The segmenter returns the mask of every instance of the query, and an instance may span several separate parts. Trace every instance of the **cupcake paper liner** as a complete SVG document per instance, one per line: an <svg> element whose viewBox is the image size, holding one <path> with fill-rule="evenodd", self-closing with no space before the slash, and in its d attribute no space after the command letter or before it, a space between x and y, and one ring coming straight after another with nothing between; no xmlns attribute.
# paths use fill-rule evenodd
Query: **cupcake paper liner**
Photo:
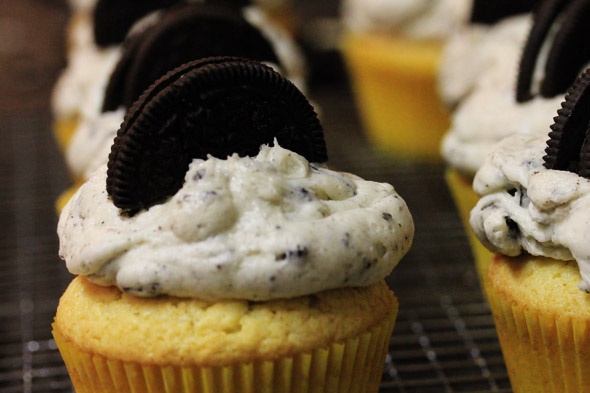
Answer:
<svg viewBox="0 0 590 393"><path fill-rule="evenodd" d="M59 332L54 325L53 334L77 393L97 392L170 393L195 392L204 393L301 393L306 392L345 393L369 393L378 391L390 339L398 312L393 312L382 323L355 337L304 353L282 357L272 360L260 360L223 366L187 366L144 364L110 359L99 354L83 351Z"/></svg>
<svg viewBox="0 0 590 393"><path fill-rule="evenodd" d="M488 265L494 254L484 246L479 240L473 231L469 223L470 213L475 206L479 199L476 193L473 191L472 184L473 179L453 169L447 168L445 172L445 179L455 204L465 231L475 263L477 273L481 281L485 277Z"/></svg>
<svg viewBox="0 0 590 393"><path fill-rule="evenodd" d="M437 69L442 48L442 43L430 41L420 42L399 37L362 36L357 34L348 34L342 41L342 51L346 62L363 126L370 141L379 149L402 157L428 161L440 161L439 148L442 136L449 126L449 115L439 98L436 85Z"/></svg>
<svg viewBox="0 0 590 393"><path fill-rule="evenodd" d="M577 393L590 391L590 350L590 320L557 314L522 302L500 288L496 288L489 280L485 280L487 296L494 318L504 358L514 393L543 392Z"/></svg>
<svg viewBox="0 0 590 393"><path fill-rule="evenodd" d="M70 143L78 124L77 116L74 116L70 118L65 118L56 120L53 125L53 132L54 138L61 152L65 152L67 149Z"/></svg>
<svg viewBox="0 0 590 393"><path fill-rule="evenodd" d="M67 203L77 191L81 185L83 183L75 182L77 183L73 185L68 188L61 193L56 200L55 205L55 207L58 217Z"/></svg>

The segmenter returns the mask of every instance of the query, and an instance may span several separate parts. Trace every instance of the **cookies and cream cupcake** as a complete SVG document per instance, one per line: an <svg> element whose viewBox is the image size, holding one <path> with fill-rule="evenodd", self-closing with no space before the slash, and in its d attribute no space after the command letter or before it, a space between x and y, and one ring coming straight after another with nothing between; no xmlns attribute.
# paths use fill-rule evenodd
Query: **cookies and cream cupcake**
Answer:
<svg viewBox="0 0 590 393"><path fill-rule="evenodd" d="M545 136L555 111L563 100L567 89L590 60L590 52L586 48L584 29L585 19L580 17L590 10L590 2L586 0L545 0L540 3L533 14L533 22L526 37L522 37L523 47L504 45L504 56L498 59L496 70L489 68L487 74L480 76L480 81L466 98L460 102L453 114L450 128L443 138L441 151L447 166L446 177L460 214L465 223L479 271L485 268L491 254L474 237L468 225L469 212L478 200L472 189L473 177L494 145L505 137L513 134Z"/></svg>
<svg viewBox="0 0 590 393"><path fill-rule="evenodd" d="M126 111L143 90L166 72L187 61L213 56L230 55L251 58L268 63L285 75L302 90L306 91L306 70L304 57L296 44L286 32L273 25L260 10L254 7L239 9L229 6L198 4L182 4L157 13L143 21L140 30L132 31L120 51L117 63L111 67L107 80L95 89L96 95L87 97L88 108L81 116L65 153L67 165L75 181L74 187L63 195L58 202L58 210L80 183L86 179L97 167L106 162L112 141Z"/></svg>
<svg viewBox="0 0 590 393"><path fill-rule="evenodd" d="M377 392L398 304L384 280L411 246L414 228L409 210L392 186L329 170L321 123L303 94L288 80L269 67L252 60L223 57L193 61L174 70L149 87L131 107L112 145L109 161L82 186L64 208L59 221L60 254L71 272L77 275L62 296L53 326L54 336L77 391L230 392Z"/></svg>
<svg viewBox="0 0 590 393"><path fill-rule="evenodd" d="M63 150L67 149L72 136L83 117L95 113L100 108L105 87L114 66L119 60L122 51L121 47L133 31L137 32L157 21L161 11L189 4L228 7L241 10L248 22L260 29L275 46L282 60L289 59L289 71L299 84L300 88L304 88L305 67L298 50L286 28L274 18L273 14L281 6L277 2L238 0L185 1L179 0L152 0L144 2L135 2L115 0L83 0L71 2L72 14L68 29L68 38L67 65L57 81L52 95L52 109L54 117L54 131L58 144Z"/></svg>
<svg viewBox="0 0 590 393"><path fill-rule="evenodd" d="M401 157L431 160L438 160L440 137L448 127L448 115L438 96L436 84L436 77L443 43L453 31L468 20L471 0L448 0L430 1L346 0L342 2L341 15L343 30L341 48L348 71L361 122L370 141L379 149Z"/></svg>
<svg viewBox="0 0 590 393"><path fill-rule="evenodd" d="M590 339L590 269L589 249L590 197L590 141L588 130L590 118L590 71L586 71L572 86L562 104L548 137L529 135L514 135L503 140L495 147L475 176L474 189L481 198L471 213L471 226L483 244L496 254L492 257L483 280L487 296L493 313L504 357L514 392L582 392L588 390L587 371L590 366L590 355L587 350Z"/></svg>

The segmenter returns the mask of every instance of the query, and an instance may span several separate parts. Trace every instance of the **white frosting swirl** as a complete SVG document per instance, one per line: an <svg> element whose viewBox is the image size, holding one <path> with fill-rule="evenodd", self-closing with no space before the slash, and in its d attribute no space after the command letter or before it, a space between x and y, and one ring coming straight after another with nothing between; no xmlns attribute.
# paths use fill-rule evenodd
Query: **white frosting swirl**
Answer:
<svg viewBox="0 0 590 393"><path fill-rule="evenodd" d="M482 24L471 24L463 26L446 41L441 58L438 81L441 98L449 107L453 107L470 93L479 83L494 85L497 81L508 80L515 83L513 69L518 63L526 37L530 28L531 18L529 14L525 14L506 18L491 26Z"/></svg>
<svg viewBox="0 0 590 393"><path fill-rule="evenodd" d="M60 75L52 93L52 112L57 119L80 116L86 114L93 117L100 112L105 89L110 75L121 55L120 47L98 48L95 44L85 45L80 45L69 52L67 66Z"/></svg>
<svg viewBox="0 0 590 393"><path fill-rule="evenodd" d="M223 160L210 157L206 160L195 159L190 165L183 187L170 199L130 218L121 215L107 195L105 188L106 177L104 166L82 187L64 208L59 221L60 254L71 273L84 275L101 285L116 285L124 291L141 296L169 295L207 299L234 298L257 300L301 296L333 288L369 285L387 276L410 247L414 230L412 218L405 203L389 184L366 181L356 176L309 164L302 156L280 147L263 146L258 156L242 158L235 155Z"/></svg>
<svg viewBox="0 0 590 393"><path fill-rule="evenodd" d="M341 7L341 15L344 28L349 31L359 33L399 34L416 39L442 39L447 37L459 26L467 22L471 6L471 0L344 0Z"/></svg>
<svg viewBox="0 0 590 393"><path fill-rule="evenodd" d="M475 176L473 189L482 197L471 213L470 223L475 233L485 246L491 250L510 256L516 256L525 251L533 255L544 256L560 260L577 260L583 282L578 286L585 291L590 291L590 180L581 177L574 173L547 169L542 164L547 137L515 135L503 140L495 147Z"/></svg>

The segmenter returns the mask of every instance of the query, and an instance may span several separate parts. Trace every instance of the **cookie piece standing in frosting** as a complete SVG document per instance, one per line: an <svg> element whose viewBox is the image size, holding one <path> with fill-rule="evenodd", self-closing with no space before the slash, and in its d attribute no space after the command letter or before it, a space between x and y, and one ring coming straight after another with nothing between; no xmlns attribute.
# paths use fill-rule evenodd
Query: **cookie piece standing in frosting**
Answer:
<svg viewBox="0 0 590 393"><path fill-rule="evenodd" d="M530 31L520 62L516 90L516 100L521 103L529 101L537 94L550 98L564 93L574 81L590 58L590 44L586 38L590 32L587 21L590 17L590 1L584 0L546 0L541 3L534 14L534 23ZM543 68L543 75L538 92L532 91L535 72L539 61L543 58L541 54L543 46L551 31L559 23L559 28L552 40Z"/></svg>
<svg viewBox="0 0 590 393"><path fill-rule="evenodd" d="M547 142L546 154L543 158L545 167L549 169L566 170L577 173L586 178L590 178L588 152L590 145L590 138L587 139L588 131L588 113L590 113L590 70L586 70L576 81L570 89L561 107L558 111Z"/></svg>
<svg viewBox="0 0 590 393"><path fill-rule="evenodd" d="M530 12L539 0L473 0L470 17L470 23L492 25L509 16Z"/></svg>
<svg viewBox="0 0 590 393"><path fill-rule="evenodd" d="M241 155L256 155L263 144L270 144L276 139L282 146L302 155L312 162L323 162L328 160L321 126L313 109L301 92L290 82L272 69L257 62L230 58L208 58L186 64L171 72L150 87L130 109L116 137L109 157L107 189L115 205L132 214L139 209L146 208L172 195L181 187L188 164L195 158L206 158L208 154L222 159L235 152Z"/></svg>
<svg viewBox="0 0 590 393"><path fill-rule="evenodd" d="M167 8L179 2L178 0L160 0L138 1L104 0L98 0L92 11L94 40L97 46L102 47L119 44L123 42L126 35L134 23L151 12L157 10Z"/></svg>

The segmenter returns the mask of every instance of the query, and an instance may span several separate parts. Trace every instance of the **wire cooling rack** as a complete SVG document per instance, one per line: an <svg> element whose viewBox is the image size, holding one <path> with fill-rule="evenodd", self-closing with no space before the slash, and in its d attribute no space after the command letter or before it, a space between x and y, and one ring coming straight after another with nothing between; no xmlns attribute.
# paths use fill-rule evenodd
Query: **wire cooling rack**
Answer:
<svg viewBox="0 0 590 393"><path fill-rule="evenodd" d="M48 106L51 88L64 62L63 32L67 10L62 2L47 0L3 0L0 11L0 30L10 38L0 43L0 234L0 392L72 392L69 378L51 335L51 324L59 297L71 278L57 255L58 244L55 230L57 219L53 206L55 199L69 183L61 154L51 137L51 119ZM480 290L464 233L444 183L442 165L402 162L378 154L369 147L362 134L348 87L343 79L335 82L313 85L310 95L320 108L330 155L330 167L352 172L368 179L390 182L408 203L415 219L416 233L413 248L387 280L400 300L400 311L384 369L381 393L474 392L511 392L510 386L490 312Z"/></svg>

